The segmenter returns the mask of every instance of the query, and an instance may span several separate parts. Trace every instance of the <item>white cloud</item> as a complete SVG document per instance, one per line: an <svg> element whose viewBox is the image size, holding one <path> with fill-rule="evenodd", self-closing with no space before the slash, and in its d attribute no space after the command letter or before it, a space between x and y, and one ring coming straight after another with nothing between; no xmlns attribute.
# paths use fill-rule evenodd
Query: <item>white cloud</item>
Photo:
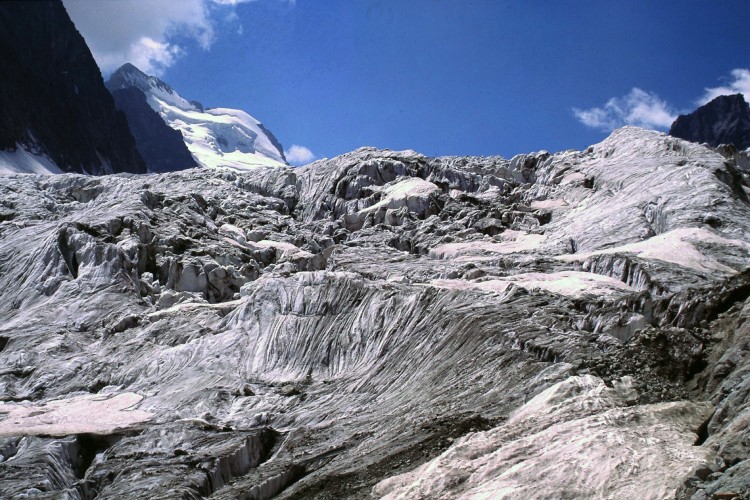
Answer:
<svg viewBox="0 0 750 500"><path fill-rule="evenodd" d="M285 156L287 160L290 164L297 165L303 165L313 161L316 157L307 147L294 144L289 149L284 151Z"/></svg>
<svg viewBox="0 0 750 500"><path fill-rule="evenodd" d="M728 95L740 93L747 97L750 96L750 69L745 69L739 68L731 71L731 76L726 85L712 88L706 88L704 95L696 103L701 105L706 103L721 95Z"/></svg>
<svg viewBox="0 0 750 500"><path fill-rule="evenodd" d="M256 0L213 0L214 3L225 5L236 5L244 3L249 3Z"/></svg>
<svg viewBox="0 0 750 500"><path fill-rule="evenodd" d="M100 67L105 73L110 72L120 66L125 61L130 62L148 74L160 76L165 68L170 66L185 53L179 46L164 42L160 42L148 37L143 37L131 45L125 53L93 53Z"/></svg>
<svg viewBox="0 0 750 500"><path fill-rule="evenodd" d="M659 98L656 94L647 92L638 88L633 88L626 96L610 98L603 106L591 108L584 110L573 108L573 112L578 120L587 126L607 131L626 125L634 125L646 128L668 129L678 115L665 101Z"/></svg>
<svg viewBox="0 0 750 500"><path fill-rule="evenodd" d="M213 3L224 5L232 5L232 6L245 3L250 3L258 0L212 0ZM276 0L289 4L287 5L296 6L296 0Z"/></svg>
<svg viewBox="0 0 750 500"><path fill-rule="evenodd" d="M215 38L215 10L222 7L214 4L223 3L233 5L239 2L218 2L214 0L112 0L95 2L88 0L64 0L64 4L71 18L86 41L102 71L107 74L126 62L131 62L148 74L160 75L186 53L186 49L175 41L175 35L194 40L203 50L209 50Z"/></svg>

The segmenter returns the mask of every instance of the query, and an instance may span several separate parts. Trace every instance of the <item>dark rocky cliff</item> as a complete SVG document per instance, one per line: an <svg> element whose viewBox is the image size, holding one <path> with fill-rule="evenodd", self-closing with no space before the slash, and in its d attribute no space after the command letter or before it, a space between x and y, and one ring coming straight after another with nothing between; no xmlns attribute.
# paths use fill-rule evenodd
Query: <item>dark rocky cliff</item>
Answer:
<svg viewBox="0 0 750 500"><path fill-rule="evenodd" d="M164 172L181 170L198 166L183 140L182 134L168 126L158 114L148 104L144 93L134 86L112 91L116 107L125 114L131 131L135 139L138 150L146 163L148 169L154 172Z"/></svg>
<svg viewBox="0 0 750 500"><path fill-rule="evenodd" d="M741 150L750 147L750 107L741 94L718 96L689 115L680 115L671 126L669 135L698 143L707 143L715 147L721 144L732 144Z"/></svg>
<svg viewBox="0 0 750 500"><path fill-rule="evenodd" d="M88 47L59 1L42 1L32 2L11 1L0 3L0 133L0 149L13 151L18 145L47 155L64 171L97 174L120 172L142 173L146 171L145 163L138 152L124 115L116 110L113 99L105 87L99 70Z"/></svg>

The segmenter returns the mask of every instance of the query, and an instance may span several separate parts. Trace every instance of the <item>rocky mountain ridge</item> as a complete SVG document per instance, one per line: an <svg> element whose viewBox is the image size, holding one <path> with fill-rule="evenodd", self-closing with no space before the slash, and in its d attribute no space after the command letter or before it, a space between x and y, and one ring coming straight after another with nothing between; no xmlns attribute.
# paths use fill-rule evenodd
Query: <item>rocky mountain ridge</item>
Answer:
<svg viewBox="0 0 750 500"><path fill-rule="evenodd" d="M143 176L4 176L0 185L0 312L0 400L0 489L9 495L81 498L456 498L479 497L725 498L747 496L750 475L748 414L749 380L750 212L746 175L730 155L652 131L627 127L583 151L539 152L512 158L444 157L364 148L298 169L267 167L244 172L202 169Z"/></svg>
<svg viewBox="0 0 750 500"><path fill-rule="evenodd" d="M97 174L122 172L145 173L145 165L138 152L124 116L116 110L112 98L105 88L98 68L88 48L59 1L22 2L10 1L0 3L0 69L3 75L0 81L0 171L58 171Z"/></svg>
<svg viewBox="0 0 750 500"><path fill-rule="evenodd" d="M669 135L694 142L705 143L715 147L723 144L732 145L742 151L750 147L750 107L741 94L719 96L688 115L680 115L671 126Z"/></svg>

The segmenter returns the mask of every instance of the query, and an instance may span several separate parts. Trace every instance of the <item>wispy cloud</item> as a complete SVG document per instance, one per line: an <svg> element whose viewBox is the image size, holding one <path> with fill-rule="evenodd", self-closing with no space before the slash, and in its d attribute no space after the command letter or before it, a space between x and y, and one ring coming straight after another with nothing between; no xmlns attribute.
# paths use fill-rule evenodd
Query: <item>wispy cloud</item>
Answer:
<svg viewBox="0 0 750 500"><path fill-rule="evenodd" d="M710 88L706 88L704 94L696 103L701 105L706 103L721 95L727 95L741 93L747 97L750 96L750 69L745 69L739 68L731 71L731 76L725 79L727 84L718 87Z"/></svg>
<svg viewBox="0 0 750 500"><path fill-rule="evenodd" d="M667 102L661 99L657 95L634 87L626 96L610 98L603 106L586 109L573 108L573 112L577 119L587 126L607 131L626 125L634 125L646 128L664 129L669 127L675 119L677 114Z"/></svg>
<svg viewBox="0 0 750 500"><path fill-rule="evenodd" d="M212 0L214 3L224 5L236 5L244 3L249 3L257 0Z"/></svg>
<svg viewBox="0 0 750 500"><path fill-rule="evenodd" d="M312 161L317 157L306 147L294 144L289 149L284 151L285 156L288 162L293 165L303 165Z"/></svg>
<svg viewBox="0 0 750 500"><path fill-rule="evenodd" d="M114 0L93 2L89 0L63 0L69 14L86 41L103 73L107 74L126 62L131 62L146 73L161 76L164 71L187 53L186 47L176 40L186 38L194 41L204 50L209 50L216 37L217 25L228 22L240 25L234 31L241 35L243 30L234 10L238 4L255 0Z"/></svg>
<svg viewBox="0 0 750 500"><path fill-rule="evenodd" d="M584 109L573 108L573 113L578 120L586 126L606 131L610 131L625 125L637 125L645 128L666 129L670 127L678 114L674 107L654 93L637 88L633 88L626 96L610 98L603 106ZM717 87L705 88L704 94L694 102L700 106L721 95L727 95L740 93L750 97L750 69L738 68L731 71L730 76L723 79L725 84Z"/></svg>
<svg viewBox="0 0 750 500"><path fill-rule="evenodd" d="M102 71L107 74L126 62L131 62L147 73L159 75L186 53L185 48L172 41L172 36L178 33L195 41L205 50L209 49L215 37L214 26L209 13L209 6L206 0L134 0L104 1L94 4L87 0L64 0L65 6L74 23L85 39Z"/></svg>

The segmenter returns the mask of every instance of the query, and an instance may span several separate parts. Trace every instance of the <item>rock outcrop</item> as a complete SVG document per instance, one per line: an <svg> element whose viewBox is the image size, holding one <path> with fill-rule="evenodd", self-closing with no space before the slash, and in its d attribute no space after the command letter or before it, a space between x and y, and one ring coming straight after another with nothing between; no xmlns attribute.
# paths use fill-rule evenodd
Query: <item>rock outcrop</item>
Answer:
<svg viewBox="0 0 750 500"><path fill-rule="evenodd" d="M124 115L116 110L112 98L105 87L99 70L88 48L59 1L10 1L0 3L0 101L0 170L44 170L98 174L124 172L145 173L145 165L136 148ZM35 167L23 168L31 164Z"/></svg>
<svg viewBox="0 0 750 500"><path fill-rule="evenodd" d="M750 148L750 107L741 94L718 96L689 115L680 115L671 126L669 135L694 142L705 143L715 147L723 144L732 145L741 150Z"/></svg>
<svg viewBox="0 0 750 500"><path fill-rule="evenodd" d="M747 494L750 485L748 439L750 347L750 211L745 180L732 161L708 147L629 126L584 151L540 152L511 158L429 158L416 153L363 149L301 168L260 168L245 172L203 169L144 176L5 176L0 183L0 400L0 490L10 497L40 495L76 498L396 498L529 497L728 498Z"/></svg>

